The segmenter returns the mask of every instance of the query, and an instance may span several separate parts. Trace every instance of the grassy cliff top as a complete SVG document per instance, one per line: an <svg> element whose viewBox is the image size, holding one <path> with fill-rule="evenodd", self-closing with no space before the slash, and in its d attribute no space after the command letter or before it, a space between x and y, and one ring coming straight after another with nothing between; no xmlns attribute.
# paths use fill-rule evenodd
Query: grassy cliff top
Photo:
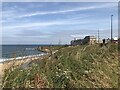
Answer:
<svg viewBox="0 0 120 90"><path fill-rule="evenodd" d="M56 47L54 46L50 47L55 49L53 50L58 50L57 52L46 58L42 60L39 60L39 59L34 62L32 62L31 66L28 68L23 69L19 67L14 67L10 69L5 71L5 75L3 81L4 88L5 87L12 87L17 88L21 87L32 88L57 88L96 88L117 88L118 86L118 46L116 45L109 45L101 47L98 45L83 45L85 46L63 47Z"/></svg>

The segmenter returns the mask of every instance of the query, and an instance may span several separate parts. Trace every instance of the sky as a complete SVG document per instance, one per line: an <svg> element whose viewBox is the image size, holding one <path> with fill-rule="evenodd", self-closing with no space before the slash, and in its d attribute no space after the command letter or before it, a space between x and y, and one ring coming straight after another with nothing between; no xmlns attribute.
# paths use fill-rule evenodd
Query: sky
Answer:
<svg viewBox="0 0 120 90"><path fill-rule="evenodd" d="M65 44L69 44L72 39L77 38L81 38L81 39L88 35L93 35L97 37L97 33L99 29L101 39L106 38L110 38L110 17L112 13L113 15L113 37L117 37L118 33L118 3L113 2L115 3L109 2L110 3L100 2L3 2L2 5L2 43L5 44L59 44L57 43Z"/></svg>

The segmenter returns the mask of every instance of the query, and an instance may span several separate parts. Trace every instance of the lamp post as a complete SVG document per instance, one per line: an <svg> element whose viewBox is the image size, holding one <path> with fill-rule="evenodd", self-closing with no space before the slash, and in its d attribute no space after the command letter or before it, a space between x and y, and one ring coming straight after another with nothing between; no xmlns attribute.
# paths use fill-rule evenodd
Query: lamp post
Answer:
<svg viewBox="0 0 120 90"><path fill-rule="evenodd" d="M112 44L113 34L113 28L112 24L113 22L112 21L113 17L112 19L113 15L111 15L111 42Z"/></svg>

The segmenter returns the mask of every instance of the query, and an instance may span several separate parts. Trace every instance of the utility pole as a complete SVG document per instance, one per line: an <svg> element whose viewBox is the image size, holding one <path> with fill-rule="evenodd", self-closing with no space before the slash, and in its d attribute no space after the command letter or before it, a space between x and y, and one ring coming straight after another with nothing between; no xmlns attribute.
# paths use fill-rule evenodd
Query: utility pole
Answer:
<svg viewBox="0 0 120 90"><path fill-rule="evenodd" d="M58 45L62 45L60 44L62 43L60 39L59 40Z"/></svg>
<svg viewBox="0 0 120 90"><path fill-rule="evenodd" d="M113 17L112 19L113 15L111 15L111 42L112 44L113 34L113 28L112 24L113 22L112 21Z"/></svg>
<svg viewBox="0 0 120 90"><path fill-rule="evenodd" d="M99 42L99 38L100 40L99 35L99 29L98 32L98 44Z"/></svg>

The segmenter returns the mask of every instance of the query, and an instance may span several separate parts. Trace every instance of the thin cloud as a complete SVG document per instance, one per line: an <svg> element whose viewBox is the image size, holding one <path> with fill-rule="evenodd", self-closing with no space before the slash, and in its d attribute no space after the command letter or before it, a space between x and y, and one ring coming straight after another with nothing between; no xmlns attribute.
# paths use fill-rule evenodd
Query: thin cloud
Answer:
<svg viewBox="0 0 120 90"><path fill-rule="evenodd" d="M39 11L26 14L24 13L25 14L21 14L19 15L17 11L15 10L17 9L13 9L9 11L2 11L3 16L3 20L6 20L6 22L9 21L13 20L11 21L22 18L30 17L38 15L44 15L59 14L63 14L73 12L82 11L89 10L98 9L102 8L113 7L117 5L116 3L108 3L106 4L96 5L83 7L75 8L66 10L56 11L49 11L43 12Z"/></svg>
<svg viewBox="0 0 120 90"><path fill-rule="evenodd" d="M71 0L67 1L69 0L2 0L2 2L82 2L84 1L82 0L73 0L75 1ZM101 1L95 0L85 0L84 2L118 2L120 0L99 0Z"/></svg>
<svg viewBox="0 0 120 90"><path fill-rule="evenodd" d="M117 22L115 21L117 16L116 14L117 12L116 7L117 9L117 3L87 3L89 4L84 4L81 6L79 5L78 7L75 3L74 5L69 4L65 6L61 6L61 4L58 5L58 7L57 9L55 5L45 6L47 4L41 4L44 6L39 9L38 6L36 9L36 4L32 4L34 5L32 7L28 5L28 6L19 6L19 3L14 5L18 5L19 7L11 9L8 8L11 6L7 5L6 6L5 5L6 9L3 9L3 22L2 20L3 26L3 43L49 43L58 43L59 39L61 39L62 43L69 43L74 37L77 38L84 38L87 34L90 35L97 35L97 31L99 28L100 32L100 37L106 38L109 37L110 19L109 14L110 16L112 12L114 14L113 23L113 29L116 28L117 24L116 25ZM116 35L116 31L118 30L114 30L114 34ZM17 8L26 9L24 10L20 10ZM53 11L54 10L59 10L57 11ZM48 10L52 10L52 11L48 11ZM25 39L22 38L25 37ZM112 8L113 6L113 10Z"/></svg>
<svg viewBox="0 0 120 90"><path fill-rule="evenodd" d="M3 28L8 29L13 29L20 28L24 28L37 27L45 27L49 26L62 25L71 25L82 24L86 24L90 22L88 21L84 21L80 22L78 21L76 22L71 20L67 21L63 20L64 21L57 21L49 22L45 22L41 23L41 22L36 23L32 22L34 23L28 23L20 25L15 25L17 26L13 25L15 26L8 26L4 27L3 25Z"/></svg>
<svg viewBox="0 0 120 90"><path fill-rule="evenodd" d="M106 4L95 6L82 7L78 8L71 9L67 10L57 11L53 11L41 12L37 12L23 15L19 16L18 17L18 18L29 17L38 15L42 15L55 14L62 14L72 12L80 11L89 10L102 8L109 7L113 7L117 5L115 4L111 3L113 4Z"/></svg>

